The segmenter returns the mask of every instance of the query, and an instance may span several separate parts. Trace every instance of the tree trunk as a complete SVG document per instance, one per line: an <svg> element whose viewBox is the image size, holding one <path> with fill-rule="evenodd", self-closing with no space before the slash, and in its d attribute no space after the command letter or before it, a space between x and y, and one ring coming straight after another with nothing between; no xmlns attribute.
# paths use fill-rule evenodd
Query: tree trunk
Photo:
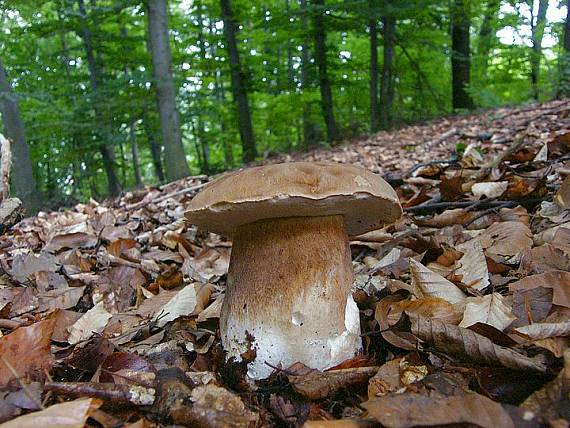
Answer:
<svg viewBox="0 0 570 428"><path fill-rule="evenodd" d="M313 25L315 45L315 58L318 69L322 111L327 130L327 141L332 142L340 140L340 136L334 115L332 91L327 69L326 46L326 32L324 20L325 14L325 0L313 0L313 7L317 6L313 11Z"/></svg>
<svg viewBox="0 0 570 428"><path fill-rule="evenodd" d="M315 133L315 128L311 118L311 103L305 100L303 103L303 139L305 148L310 149L316 146L317 141ZM301 61L301 84L303 92L309 92L311 83L310 74L310 60L309 45L303 37ZM300 0L300 6L302 14L302 27L306 29L309 25L309 21L307 17L307 5L306 0Z"/></svg>
<svg viewBox="0 0 570 428"><path fill-rule="evenodd" d="M132 123L130 127L131 150L133 170L134 170L135 183L137 188L142 188L144 185L141 172L140 165L139 153L138 144L136 140L136 136L134 123Z"/></svg>
<svg viewBox="0 0 570 428"><path fill-rule="evenodd" d="M159 144L156 139L156 135L153 126L147 113L143 113L143 125L146 136L149 146L156 177L161 183L165 181L165 178L162 166L161 153L161 148Z"/></svg>
<svg viewBox="0 0 570 428"><path fill-rule="evenodd" d="M182 140L179 118L176 106L176 91L172 75L172 63L168 29L168 19L167 0L147 0L148 30L156 92L164 150L164 161L166 172L166 178L171 181L190 175L190 171L187 163Z"/></svg>
<svg viewBox="0 0 570 428"><path fill-rule="evenodd" d="M477 53L482 66L482 76L486 78L490 52L493 44L493 40L495 37L493 30L493 25L500 8L500 0L488 0L486 6L483 19L479 33Z"/></svg>
<svg viewBox="0 0 570 428"><path fill-rule="evenodd" d="M257 152L251 117L250 109L246 87L246 81L241 66L236 37L236 27L231 6L230 0L220 0L222 15L224 26L224 35L228 51L231 75L233 97L237 107L239 124L239 131L242 144L243 162L252 162L257 156Z"/></svg>
<svg viewBox="0 0 570 428"><path fill-rule="evenodd" d="M210 175L209 156L210 158L209 151L208 137L206 134L204 120L198 113L197 117L198 125L198 133L199 143L202 154L203 163L202 164L201 172L206 175ZM198 42L201 53L201 60L205 63L207 60L207 51L204 38L202 23L203 16L202 15L202 10L203 6L201 2L196 2L197 12L197 16L199 24L198 33ZM210 78L210 72L205 70L204 75L208 78Z"/></svg>
<svg viewBox="0 0 570 428"><path fill-rule="evenodd" d="M103 141L99 142L99 150L101 154L107 178L108 190L111 196L115 196L119 195L121 191L121 184L116 172L115 165L115 156L113 146L109 144L111 137L107 124L99 107L98 93L99 85L102 79L102 73L100 68L100 64L96 61L92 40L92 35L87 23L87 15L84 3L84 0L78 0L80 20L80 35L83 40L89 72L90 83L94 98L93 103L93 108L96 120L102 131L100 137Z"/></svg>
<svg viewBox="0 0 570 428"><path fill-rule="evenodd" d="M378 20L376 15L378 11L377 0L369 0L369 15L370 19L368 24L369 28L370 44L370 107L370 131L373 133L378 131L379 127L379 116L378 93L378 32L377 30Z"/></svg>
<svg viewBox="0 0 570 428"><path fill-rule="evenodd" d="M557 94L557 98L570 96L570 0L566 0L567 13L564 25L563 45L563 49L560 56L560 80L559 89Z"/></svg>
<svg viewBox="0 0 570 428"><path fill-rule="evenodd" d="M470 84L470 19L469 0L454 0L451 6L452 40L452 55L451 59L452 67L452 101L453 109L471 109L474 107L472 99L467 90Z"/></svg>
<svg viewBox="0 0 570 428"><path fill-rule="evenodd" d="M538 101L539 95L539 90L538 85L539 81L540 65L542 53L542 43L546 22L546 14L548 7L548 0L539 0L538 12L536 16L537 17L531 16L532 41L531 64L531 80L533 97Z"/></svg>
<svg viewBox="0 0 570 428"><path fill-rule="evenodd" d="M293 63L292 41L289 37L287 40L287 87L290 93L295 92L295 85ZM290 0L285 0L286 12L286 16L289 17L291 16Z"/></svg>
<svg viewBox="0 0 570 428"><path fill-rule="evenodd" d="M383 27L383 64L380 94L379 121L382 129L390 129L393 124L393 119L394 79L394 72L395 42L396 20L390 12L389 2L385 0L385 11L382 19Z"/></svg>
<svg viewBox="0 0 570 428"><path fill-rule="evenodd" d="M33 166L28 145L26 140L24 126L21 116L18 103L13 92L1 60L0 61L0 111L7 137L13 141L12 148L13 160L12 175L12 182L16 192L16 196L20 198L29 214L35 214L41 207L42 203L42 199L36 187L35 179L33 173Z"/></svg>

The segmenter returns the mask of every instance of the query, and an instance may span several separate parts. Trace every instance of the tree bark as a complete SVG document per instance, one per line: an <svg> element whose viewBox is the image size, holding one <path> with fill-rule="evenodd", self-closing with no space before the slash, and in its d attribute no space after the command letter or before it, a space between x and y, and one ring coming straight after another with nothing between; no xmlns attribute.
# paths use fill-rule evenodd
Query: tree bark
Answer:
<svg viewBox="0 0 570 428"><path fill-rule="evenodd" d="M162 166L161 151L161 147L156 138L155 128L148 115L145 111L142 118L144 129L149 146L156 177L161 183L165 181L165 177Z"/></svg>
<svg viewBox="0 0 570 428"><path fill-rule="evenodd" d="M252 162L257 156L257 151L252 123L250 109L246 87L246 80L241 66L236 37L236 26L231 6L230 0L220 0L222 15L224 26L224 35L228 51L231 75L233 97L237 108L239 124L239 131L242 144L242 156L244 162Z"/></svg>
<svg viewBox="0 0 570 428"><path fill-rule="evenodd" d="M548 0L539 0L539 4L538 11L536 16L531 16L532 43L531 62L531 77L532 91L534 99L538 100L539 96L539 88L538 88L540 69L540 65L542 54L542 43L546 22L546 14L548 7ZM531 2L531 8L534 3L535 2Z"/></svg>
<svg viewBox="0 0 570 428"><path fill-rule="evenodd" d="M327 69L327 60L326 55L327 51L326 44L326 32L324 19L325 15L325 0L313 0L313 25L315 45L315 59L318 69L320 91L321 93L321 104L323 116L326 125L327 133L327 141L332 142L340 140L340 135L334 115L334 108L333 99L330 81Z"/></svg>
<svg viewBox="0 0 570 428"><path fill-rule="evenodd" d="M559 89L557 94L557 98L570 96L570 0L566 0L567 13L564 25L563 48L560 58L560 78Z"/></svg>
<svg viewBox="0 0 570 428"><path fill-rule="evenodd" d="M0 61L0 110L5 130L6 136L13 141L12 148L13 161L12 174L12 182L16 192L16 196L21 199L29 214L35 214L41 207L42 203L42 199L37 189L35 179L33 173L33 166L25 135L25 131L18 104L7 76L1 60Z"/></svg>
<svg viewBox="0 0 570 428"><path fill-rule="evenodd" d="M204 121L200 114L197 115L198 127L198 133L199 143L202 154L202 159L203 161L201 170L202 174L209 175L210 173L210 157L209 146ZM205 64L207 60L207 50L205 44L202 22L203 17L202 12L203 6L201 2L196 2L197 12L197 16L199 24L198 33L198 43L200 47L201 55L201 59ZM206 77L210 77L210 72L205 70L204 74Z"/></svg>
<svg viewBox="0 0 570 428"><path fill-rule="evenodd" d="M379 127L379 116L378 93L378 33L377 29L378 23L377 15L378 9L377 0L369 0L369 14L370 18L368 23L370 40L370 111L370 131L373 133L378 131Z"/></svg>
<svg viewBox="0 0 570 428"><path fill-rule="evenodd" d="M164 161L166 172L166 178L171 181L190 175L190 171L187 163L182 140L179 118L176 106L176 91L172 75L172 62L168 30L168 19L167 0L147 0L148 30L156 92L160 121L160 125L164 147Z"/></svg>
<svg viewBox="0 0 570 428"><path fill-rule="evenodd" d="M452 58L451 56L452 68L452 101L453 109L471 109L474 107L472 99L467 90L470 84L470 13L468 0L454 0L451 6Z"/></svg>
<svg viewBox="0 0 570 428"><path fill-rule="evenodd" d="M78 0L80 19L80 35L83 40L86 54L91 89L93 93L93 107L96 120L100 126L103 134L99 136L104 140L99 143L99 150L101 154L107 178L108 190L112 196L116 196L120 194L121 190L121 184L116 172L115 157L114 149L109 143L111 136L107 124L99 107L98 93L99 87L103 74L101 70L100 65L96 59L92 41L92 35L87 23L87 15L85 7L84 0Z"/></svg>
<svg viewBox="0 0 570 428"><path fill-rule="evenodd" d="M136 136L134 124L133 122L130 127L131 150L133 170L134 170L135 183L137 188L142 188L144 185L141 172L139 154L138 144L136 140Z"/></svg>
<svg viewBox="0 0 570 428"><path fill-rule="evenodd" d="M303 103L303 141L306 149L310 149L316 146L317 140L315 133L315 128L311 118L312 105L309 101L305 100ZM310 71L310 58L309 45L306 41L306 38L303 38L301 60L301 86L303 92L309 92L311 84ZM307 17L307 4L306 0L300 0L300 6L302 14L302 27L306 29L309 25L309 21Z"/></svg>
<svg viewBox="0 0 570 428"><path fill-rule="evenodd" d="M382 19L383 27L383 64L380 94L380 98L379 115L380 125L382 129L390 129L393 124L393 119L394 79L395 38L396 24L396 18L391 14L389 1L384 1L385 11Z"/></svg>

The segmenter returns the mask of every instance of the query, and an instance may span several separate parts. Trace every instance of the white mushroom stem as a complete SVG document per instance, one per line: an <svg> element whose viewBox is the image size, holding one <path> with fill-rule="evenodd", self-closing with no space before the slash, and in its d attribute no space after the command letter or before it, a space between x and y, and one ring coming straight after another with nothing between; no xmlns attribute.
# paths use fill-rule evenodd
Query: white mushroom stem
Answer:
<svg viewBox="0 0 570 428"><path fill-rule="evenodd" d="M322 217L296 217L265 220L239 227L234 235L228 278L227 290L221 314L222 342L230 357L240 359L240 355L248 349L247 332L254 338L252 344L256 351L256 359L248 367L248 375L257 379L267 377L273 370L268 364L285 368L298 361L312 368L325 369L354 356L361 349L359 314L350 292L353 275L349 244L342 216L326 216Z"/></svg>

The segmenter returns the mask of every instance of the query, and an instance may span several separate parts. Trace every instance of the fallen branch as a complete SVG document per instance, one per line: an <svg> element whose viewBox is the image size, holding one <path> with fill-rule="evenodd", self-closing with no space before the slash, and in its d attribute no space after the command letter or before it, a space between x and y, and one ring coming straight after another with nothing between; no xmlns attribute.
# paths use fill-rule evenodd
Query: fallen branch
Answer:
<svg viewBox="0 0 570 428"><path fill-rule="evenodd" d="M152 388L148 388L140 386L109 383L81 382L46 382L44 389L47 391L51 391L58 394L67 395L75 397L89 397L100 398L115 403L141 405L152 405L155 399L155 390Z"/></svg>
<svg viewBox="0 0 570 428"><path fill-rule="evenodd" d="M458 201L454 202L438 202L406 208L404 210L410 213L420 213L424 214L434 212L443 209L472 207L475 203L472 201ZM527 206L536 204L545 200L544 198L531 198L525 199L508 201L491 199L478 200L476 206L481 209L514 207L518 205Z"/></svg>
<svg viewBox="0 0 570 428"><path fill-rule="evenodd" d="M522 147L524 143L524 139L520 139L516 141L505 150L496 157L490 161L484 164L478 171L471 175L470 179L476 181L481 179L485 177L490 173L492 169L499 165L503 160L505 158L515 153L518 149Z"/></svg>
<svg viewBox="0 0 570 428"><path fill-rule="evenodd" d="M205 182L174 192L168 194L160 197L153 200L147 200L143 199L142 201L132 204L125 206L125 210L133 210L144 207L149 204L157 204L166 200L199 190L200 189L208 184L208 182Z"/></svg>

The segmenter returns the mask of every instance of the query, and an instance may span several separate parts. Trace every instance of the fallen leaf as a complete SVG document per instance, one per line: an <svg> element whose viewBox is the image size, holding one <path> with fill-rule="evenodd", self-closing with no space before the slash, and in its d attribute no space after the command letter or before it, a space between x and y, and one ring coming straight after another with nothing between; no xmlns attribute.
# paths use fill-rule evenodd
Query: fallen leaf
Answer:
<svg viewBox="0 0 570 428"><path fill-rule="evenodd" d="M154 319L159 327L165 326L169 322L174 320L182 316L187 316L196 315L203 310L209 300L210 295L213 288L210 284L204 284L195 283L186 286L175 294L155 315Z"/></svg>
<svg viewBox="0 0 570 428"><path fill-rule="evenodd" d="M496 345L489 339L468 329L446 324L439 321L420 316L411 317L411 330L414 335L439 351L464 360L489 365L501 366L514 369L547 372L547 365L538 358L530 358L511 349Z"/></svg>
<svg viewBox="0 0 570 428"><path fill-rule="evenodd" d="M396 324L404 311L409 314L420 315L436 319L451 324L458 324L461 320L462 316L455 306L443 299L435 297L426 297L414 300L405 300L392 304L388 316L388 318L390 325Z"/></svg>
<svg viewBox="0 0 570 428"><path fill-rule="evenodd" d="M517 318L513 323L514 327L525 325L535 322L540 322L544 320L549 313L552 307L553 293L553 288L537 287L538 288L526 289L523 288L515 290L513 297L513 302L512 309L513 313Z"/></svg>
<svg viewBox="0 0 570 428"><path fill-rule="evenodd" d="M18 255L13 259L11 274L23 281L32 275L37 272L44 271L55 272L58 268L58 261L56 257L48 253L43 252L37 255L33 254Z"/></svg>
<svg viewBox="0 0 570 428"><path fill-rule="evenodd" d="M468 393L462 396L455 396L447 397L435 396L429 397L414 393L407 393L403 394L392 394L362 403L368 414L373 417L384 426L390 428L399 428L419 426L439 426L451 424L469 424L485 428L515 428L514 424L508 413L497 403L481 395L473 393Z"/></svg>
<svg viewBox="0 0 570 428"><path fill-rule="evenodd" d="M508 185L508 181L503 181L499 182L492 182L476 183L472 186L471 191L473 195L479 198L483 196L490 198L497 198L501 196L507 189Z"/></svg>
<svg viewBox="0 0 570 428"><path fill-rule="evenodd" d="M481 233L480 238L482 247L489 253L504 256L513 256L523 251L528 250L532 247L533 242L532 238L532 234L527 225L517 221L508 221L493 224Z"/></svg>
<svg viewBox="0 0 570 428"><path fill-rule="evenodd" d="M27 327L19 327L11 333L5 336L0 337L0 389L3 389L17 382L17 377L21 380L43 380L45 376L45 372L50 370L53 365L53 357L51 353L50 344L56 320L55 316Z"/></svg>
<svg viewBox="0 0 570 428"><path fill-rule="evenodd" d="M298 376L288 375L287 377L292 387L295 391L303 396L312 400L317 400L325 398L342 389L358 384L367 383L370 378L375 375L380 367L361 367L354 368L321 372L316 371L306 375Z"/></svg>
<svg viewBox="0 0 570 428"><path fill-rule="evenodd" d="M498 293L492 293L483 297L468 298L464 312L463 319L458 327L468 327L479 322L490 325L502 331L506 329L516 318L513 314L510 307L506 304L504 298Z"/></svg>
<svg viewBox="0 0 570 428"><path fill-rule="evenodd" d="M564 209L570 209L570 175L565 178L557 192L554 199L554 202Z"/></svg>
<svg viewBox="0 0 570 428"><path fill-rule="evenodd" d="M552 271L541 274L528 276L508 285L511 292L515 292L518 290L528 290L540 287L549 288L553 289L553 304L570 308L570 272L556 271Z"/></svg>
<svg viewBox="0 0 570 428"><path fill-rule="evenodd" d="M391 360L379 367L375 375L369 380L368 389L368 398L371 399L388 394L390 392L394 392L403 387L400 376L400 363L403 358L404 357Z"/></svg>
<svg viewBox="0 0 570 428"><path fill-rule="evenodd" d="M544 339L557 336L566 336L570 335L570 321L567 321L559 323L536 323L529 325L519 327L513 330L532 339Z"/></svg>
<svg viewBox="0 0 570 428"><path fill-rule="evenodd" d="M410 258L410 268L412 279L412 285L418 287L424 295L431 297L435 297L443 299L452 304L460 303L464 301L466 296L457 286L440 275L432 271L412 258Z"/></svg>
<svg viewBox="0 0 570 428"><path fill-rule="evenodd" d="M475 238L460 245L456 246L456 250L462 252L463 256L458 260L457 265L458 267L455 272L457 275L461 275L461 282L468 287L479 291L483 290L489 286L489 274L485 257L481 243L479 239Z"/></svg>
<svg viewBox="0 0 570 428"><path fill-rule="evenodd" d="M49 407L44 410L32 413L22 416L0 425L0 428L36 428L40 427L45 428L83 428L88 418L93 411L100 407L102 403L99 399L84 399L61 403Z"/></svg>
<svg viewBox="0 0 570 428"><path fill-rule="evenodd" d="M69 344L76 344L82 341L90 338L93 334L102 332L112 316L105 308L103 302L101 301L87 312L72 325L69 329L70 334L68 340Z"/></svg>

